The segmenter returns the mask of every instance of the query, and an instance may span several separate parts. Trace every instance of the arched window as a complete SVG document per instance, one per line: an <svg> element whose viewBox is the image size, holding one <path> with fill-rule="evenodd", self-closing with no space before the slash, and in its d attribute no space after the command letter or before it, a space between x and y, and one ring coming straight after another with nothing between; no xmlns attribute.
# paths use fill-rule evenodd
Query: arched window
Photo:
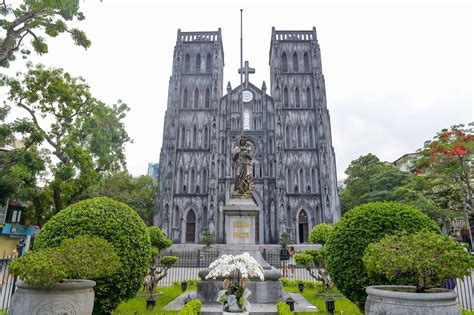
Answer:
<svg viewBox="0 0 474 315"><path fill-rule="evenodd" d="M302 134L300 126L297 126L297 146L298 148L302 148Z"/></svg>
<svg viewBox="0 0 474 315"><path fill-rule="evenodd" d="M210 90L208 89L206 89L205 96L205 108L210 108Z"/></svg>
<svg viewBox="0 0 474 315"><path fill-rule="evenodd" d="M304 70L305 72L309 72L310 70L309 61L309 57L307 52L305 52L304 55Z"/></svg>
<svg viewBox="0 0 474 315"><path fill-rule="evenodd" d="M304 193L304 176L303 171L301 168L299 171L299 186L301 194L303 191Z"/></svg>
<svg viewBox="0 0 474 315"><path fill-rule="evenodd" d="M199 53L196 56L195 68L195 72L197 73L201 72L201 57Z"/></svg>
<svg viewBox="0 0 474 315"><path fill-rule="evenodd" d="M196 88L194 91L194 97L193 106L195 109L199 107L199 90Z"/></svg>
<svg viewBox="0 0 474 315"><path fill-rule="evenodd" d="M208 147L208 140L209 138L207 125L204 129L204 142L203 140L204 145L204 149L207 149Z"/></svg>
<svg viewBox="0 0 474 315"><path fill-rule="evenodd" d="M291 176L291 171L288 167L287 172L287 191L290 192L291 192L292 183Z"/></svg>
<svg viewBox="0 0 474 315"><path fill-rule="evenodd" d="M263 178L263 173L262 164L259 164L259 177L262 178Z"/></svg>
<svg viewBox="0 0 474 315"><path fill-rule="evenodd" d="M203 207L202 220L202 226L203 228L207 228L208 224L208 211L206 206Z"/></svg>
<svg viewBox="0 0 474 315"><path fill-rule="evenodd" d="M300 96L299 89L297 88L295 88L295 106L296 108L300 108L301 106L300 100Z"/></svg>
<svg viewBox="0 0 474 315"><path fill-rule="evenodd" d="M211 73L211 66L212 58L210 53L208 53L206 59L206 71L207 73Z"/></svg>
<svg viewBox="0 0 474 315"><path fill-rule="evenodd" d="M185 64L184 71L185 73L189 73L190 71L190 55L188 54L186 54L185 59Z"/></svg>
<svg viewBox="0 0 474 315"><path fill-rule="evenodd" d="M180 207L176 206L173 214L173 223L174 227L179 227L179 208Z"/></svg>
<svg viewBox="0 0 474 315"><path fill-rule="evenodd" d="M299 213L298 218L298 243L307 243L308 241L308 233L309 227L308 220L308 216L305 210L302 209Z"/></svg>
<svg viewBox="0 0 474 315"><path fill-rule="evenodd" d="M270 163L269 168L269 176L272 177L273 177L273 165L274 164Z"/></svg>
<svg viewBox="0 0 474 315"><path fill-rule="evenodd" d="M299 72L298 61L298 56L296 52L293 55L293 71L295 72Z"/></svg>
<svg viewBox="0 0 474 315"><path fill-rule="evenodd" d="M186 135L186 131L184 127L182 127L181 132L181 148L185 148L186 145L185 140Z"/></svg>
<svg viewBox="0 0 474 315"><path fill-rule="evenodd" d="M310 125L309 130L309 147L312 148L314 147L314 140L313 129Z"/></svg>
<svg viewBox="0 0 474 315"><path fill-rule="evenodd" d="M291 137L290 130L288 126L287 125L285 129L286 143L286 147L287 149L291 148Z"/></svg>
<svg viewBox="0 0 474 315"><path fill-rule="evenodd" d="M306 107L308 108L312 108L312 104L311 91L309 87L306 90Z"/></svg>
<svg viewBox="0 0 474 315"><path fill-rule="evenodd" d="M284 90L283 101L283 107L288 108L289 106L289 99L288 90L285 86Z"/></svg>
<svg viewBox="0 0 474 315"><path fill-rule="evenodd" d="M180 169L178 175L177 184L178 182L178 189L176 190L183 192L184 190L184 186L186 185L183 185L184 179L184 174L182 169Z"/></svg>
<svg viewBox="0 0 474 315"><path fill-rule="evenodd" d="M286 53L283 53L281 58L283 59L281 59L282 65L282 72L288 72L288 62Z"/></svg>
<svg viewBox="0 0 474 315"><path fill-rule="evenodd" d="M222 179L225 175L224 168L224 161L221 161L220 170L220 176Z"/></svg>
<svg viewBox="0 0 474 315"><path fill-rule="evenodd" d="M182 104L182 108L185 108L186 110L188 103L188 90L185 88L183 92Z"/></svg>
<svg viewBox="0 0 474 315"><path fill-rule="evenodd" d="M196 217L195 213L193 209L190 209L186 217L186 227L185 242L188 243L195 243L196 223Z"/></svg>
<svg viewBox="0 0 474 315"><path fill-rule="evenodd" d="M215 175L215 164L216 163L212 162L211 167L211 176L214 177Z"/></svg>
<svg viewBox="0 0 474 315"><path fill-rule="evenodd" d="M189 189L190 193L196 192L195 191L195 174L194 169L191 170L190 181Z"/></svg>
<svg viewBox="0 0 474 315"><path fill-rule="evenodd" d="M221 138L221 148L220 153L223 154L225 153L225 142L224 138Z"/></svg>
<svg viewBox="0 0 474 315"><path fill-rule="evenodd" d="M280 89L278 86L275 91L275 99L280 100L281 95L280 94Z"/></svg>
<svg viewBox="0 0 474 315"><path fill-rule="evenodd" d="M193 128L192 140L192 144L191 147L194 148L196 148L196 144L197 140L196 142L197 134L197 130L195 126Z"/></svg>
<svg viewBox="0 0 474 315"><path fill-rule="evenodd" d="M205 168L202 172L202 189L203 193L207 194L207 171Z"/></svg>

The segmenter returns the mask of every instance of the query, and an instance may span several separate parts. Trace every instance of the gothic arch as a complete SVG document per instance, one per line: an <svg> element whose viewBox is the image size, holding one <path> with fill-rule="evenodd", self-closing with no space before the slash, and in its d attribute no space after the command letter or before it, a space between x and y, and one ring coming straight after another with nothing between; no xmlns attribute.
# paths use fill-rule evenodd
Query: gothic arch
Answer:
<svg viewBox="0 0 474 315"><path fill-rule="evenodd" d="M199 53L196 54L195 71L196 73L200 73L201 71L201 57Z"/></svg>
<svg viewBox="0 0 474 315"><path fill-rule="evenodd" d="M304 54L304 71L306 72L310 72L309 59L308 53L306 51Z"/></svg>
<svg viewBox="0 0 474 315"><path fill-rule="evenodd" d="M300 243L308 243L309 233L310 219L308 211L307 211L303 208L298 211L297 216L297 242Z"/></svg>
<svg viewBox="0 0 474 315"><path fill-rule="evenodd" d="M288 63L287 56L285 52L284 51L281 57L282 67L282 72L288 72Z"/></svg>
<svg viewBox="0 0 474 315"><path fill-rule="evenodd" d="M190 71L190 56L188 52L185 56L185 62L184 71L185 73L189 73Z"/></svg>
<svg viewBox="0 0 474 315"><path fill-rule="evenodd" d="M193 106L196 110L199 106L199 92L198 88L195 88L194 93L193 104Z"/></svg>
<svg viewBox="0 0 474 315"><path fill-rule="evenodd" d="M306 92L306 106L307 108L311 108L313 107L312 104L311 91L309 87L307 87Z"/></svg>
<svg viewBox="0 0 474 315"><path fill-rule="evenodd" d="M209 73L210 73L212 69L211 68L212 58L210 53L208 53L206 59L206 72Z"/></svg>
<svg viewBox="0 0 474 315"><path fill-rule="evenodd" d="M297 53L295 52L294 51L293 58L293 72L299 72L298 57Z"/></svg>
<svg viewBox="0 0 474 315"><path fill-rule="evenodd" d="M197 237L197 216L195 211L193 208L189 208L185 214L184 219L185 217L184 224L184 242L187 243L196 243Z"/></svg>
<svg viewBox="0 0 474 315"><path fill-rule="evenodd" d="M183 92L182 101L182 108L186 109L188 104L188 90L185 88Z"/></svg>
<svg viewBox="0 0 474 315"><path fill-rule="evenodd" d="M300 92L298 88L296 86L295 91L295 106L296 108L300 108L301 106L300 96Z"/></svg>
<svg viewBox="0 0 474 315"><path fill-rule="evenodd" d="M210 108L210 92L209 88L207 88L205 94L205 108Z"/></svg>
<svg viewBox="0 0 474 315"><path fill-rule="evenodd" d="M285 86L283 94L283 107L285 108L289 108L289 97L288 90Z"/></svg>

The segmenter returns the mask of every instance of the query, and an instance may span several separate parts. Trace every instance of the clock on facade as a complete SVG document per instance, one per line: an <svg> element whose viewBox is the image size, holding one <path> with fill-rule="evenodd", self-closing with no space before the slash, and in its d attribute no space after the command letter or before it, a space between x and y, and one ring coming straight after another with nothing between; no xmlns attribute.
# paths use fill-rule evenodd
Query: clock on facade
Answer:
<svg viewBox="0 0 474 315"><path fill-rule="evenodd" d="M243 99L242 97L243 102L247 102L246 103L250 102L253 98L253 94L249 90L245 90L244 92L243 90Z"/></svg>

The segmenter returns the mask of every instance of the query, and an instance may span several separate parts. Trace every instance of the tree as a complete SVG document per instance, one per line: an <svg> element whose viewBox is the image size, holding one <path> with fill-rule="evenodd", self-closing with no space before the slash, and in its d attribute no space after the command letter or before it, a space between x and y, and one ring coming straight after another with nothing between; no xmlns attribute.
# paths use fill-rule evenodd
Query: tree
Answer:
<svg viewBox="0 0 474 315"><path fill-rule="evenodd" d="M395 193L395 189L403 185L409 181L410 175L402 172L395 167L382 162L374 155L370 153L351 162L345 172L348 176L345 182L345 187L341 192L342 212L344 213L358 205L373 201L384 201L397 200Z"/></svg>
<svg viewBox="0 0 474 315"><path fill-rule="evenodd" d="M423 147L418 152L422 156L417 162L417 168L416 173L432 179L439 179L444 186L450 186L459 191L461 198L458 199L457 205L453 204L451 208L457 208L458 210L466 208L472 210L473 191L472 180L474 173L474 167L472 160L474 149L474 140L473 136L474 128L474 123L471 123L466 126L462 124L453 126L449 129L444 129L437 133L433 139L425 142Z"/></svg>
<svg viewBox="0 0 474 315"><path fill-rule="evenodd" d="M15 78L3 77L1 83L8 88L6 106L12 105L22 109L28 117L16 119L12 126L13 130L22 136L23 142L40 147L46 147L45 156L39 157L43 162L51 161L47 168L52 178L48 185L51 192L54 205L54 212L59 212L63 207L77 201L81 193L97 182L101 174L108 171L117 171L125 167L124 146L130 139L124 127L123 120L129 107L120 101L116 104L109 106L93 97L86 82L81 77L73 77L62 69L46 69L43 65L30 66L27 73L19 73Z"/></svg>
<svg viewBox="0 0 474 315"><path fill-rule="evenodd" d="M66 32L70 34L75 44L83 47L87 49L91 44L84 32L67 24L75 19L81 21L85 18L82 12L79 11L79 0L23 0L17 5L7 4L7 0L2 0L0 4L0 66L8 66L9 62L15 59L15 55L18 51L25 57L30 53L29 49L20 49L28 37L32 37L31 46L38 54L43 54L48 52L48 46L43 35L54 37Z"/></svg>
<svg viewBox="0 0 474 315"><path fill-rule="evenodd" d="M96 196L106 196L126 204L136 211L147 225L152 225L155 202L155 197L157 188L157 184L154 179L148 176L142 176L135 178L126 172L120 172L107 174L96 184L88 188L86 192L81 195L80 199L85 199Z"/></svg>

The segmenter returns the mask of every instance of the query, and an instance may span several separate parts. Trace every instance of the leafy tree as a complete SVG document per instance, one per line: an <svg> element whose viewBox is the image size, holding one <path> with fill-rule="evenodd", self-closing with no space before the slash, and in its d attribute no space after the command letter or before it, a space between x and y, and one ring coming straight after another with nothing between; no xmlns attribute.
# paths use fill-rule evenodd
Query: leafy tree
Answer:
<svg viewBox="0 0 474 315"><path fill-rule="evenodd" d="M286 232L283 232L280 237L280 239L279 241L281 246L286 247L292 242L290 233Z"/></svg>
<svg viewBox="0 0 474 315"><path fill-rule="evenodd" d="M165 249L169 247L173 244L171 240L169 240L160 228L155 226L149 226L148 229L150 235L151 245L158 250L158 253Z"/></svg>
<svg viewBox="0 0 474 315"><path fill-rule="evenodd" d="M474 165L472 161L474 150L474 139L473 135L474 129L474 123L471 123L467 126L462 124L453 126L449 129L444 129L437 133L433 139L425 142L423 148L418 151L422 157L417 161L417 173L430 178L438 178L444 186L450 186L461 193L457 203L451 204L450 208L464 209L465 207L472 210L473 196L472 180L474 173Z"/></svg>
<svg viewBox="0 0 474 315"><path fill-rule="evenodd" d="M310 242L314 243L318 243L322 245L326 243L333 232L333 227L328 224L324 223L320 223L311 230L309 237Z"/></svg>
<svg viewBox="0 0 474 315"><path fill-rule="evenodd" d="M27 73L20 73L14 78L3 77L1 82L8 88L7 99L6 103L16 106L24 111L28 117L17 119L12 125L13 131L20 134L26 144L45 147L46 156L40 157L43 162L51 161L47 169L52 178L48 185L51 192L54 205L54 212L60 211L63 207L77 201L79 196L89 187L97 182L101 174L107 171L117 171L125 167L124 144L130 140L124 127L123 120L129 108L120 101L112 106L108 106L91 95L89 87L81 77L73 77L62 69L46 69L43 65L30 66Z"/></svg>
<svg viewBox="0 0 474 315"><path fill-rule="evenodd" d="M85 18L82 12L79 11L79 0L25 0L8 5L6 0L2 0L0 4L0 66L8 66L10 61L15 60L15 55L19 52L25 57L30 53L30 49L22 49L24 42L27 38L31 38L31 46L36 53L41 54L48 53L48 46L44 36L55 37L62 33L69 33L75 44L83 47L87 49L91 44L84 32L79 29L70 26L70 22L76 19L81 22Z"/></svg>
<svg viewBox="0 0 474 315"><path fill-rule="evenodd" d="M122 172L110 173L105 175L98 183L91 186L80 197L80 199L85 199L96 196L103 196L111 198L126 204L136 211L147 225L153 225L153 217L157 184L154 179L148 176L142 176L135 178L131 176L128 172Z"/></svg>
<svg viewBox="0 0 474 315"><path fill-rule="evenodd" d="M214 236L206 229L203 233L201 241L201 243L205 245L206 248L209 248L214 242Z"/></svg>
<svg viewBox="0 0 474 315"><path fill-rule="evenodd" d="M410 175L400 171L395 167L382 162L374 155L370 153L351 162L345 172L348 176L345 181L345 187L341 192L342 212L344 213L358 205L373 201L389 201L398 200L394 190L409 181Z"/></svg>

